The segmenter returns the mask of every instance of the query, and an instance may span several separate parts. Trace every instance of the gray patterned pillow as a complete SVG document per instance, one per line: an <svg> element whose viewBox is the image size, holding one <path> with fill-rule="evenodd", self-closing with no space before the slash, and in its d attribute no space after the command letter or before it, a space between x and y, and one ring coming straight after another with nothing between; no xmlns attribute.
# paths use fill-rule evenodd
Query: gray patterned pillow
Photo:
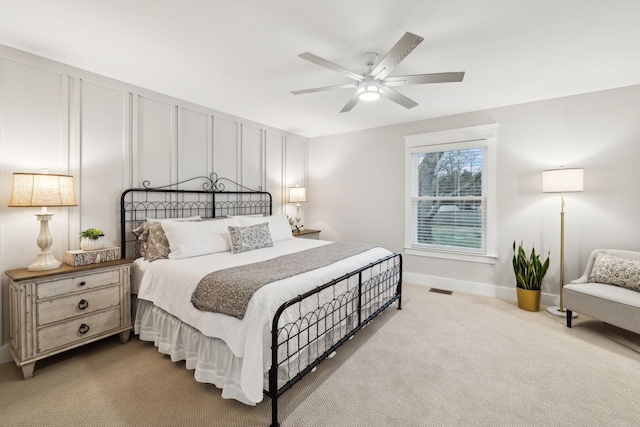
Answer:
<svg viewBox="0 0 640 427"><path fill-rule="evenodd" d="M148 236L146 244L146 259L149 261L153 261L159 259L167 259L170 252L170 246L161 223L150 223L147 230Z"/></svg>
<svg viewBox="0 0 640 427"><path fill-rule="evenodd" d="M232 254L273 246L268 224L267 222L243 227L237 226L229 226L228 229L230 234L231 250Z"/></svg>
<svg viewBox="0 0 640 427"><path fill-rule="evenodd" d="M635 290L640 291L640 261L636 261L618 257L603 253L598 253L595 257L594 265L590 274L589 281L599 283L612 284Z"/></svg>
<svg viewBox="0 0 640 427"><path fill-rule="evenodd" d="M137 244L139 253L145 260L152 261L159 259L167 259L170 252L170 247L164 231L160 222L150 222L146 221L131 232L137 236Z"/></svg>
<svg viewBox="0 0 640 427"><path fill-rule="evenodd" d="M146 260L147 258L146 252L148 232L147 233L148 223L144 222L131 231L137 237L136 244L136 248L138 253Z"/></svg>

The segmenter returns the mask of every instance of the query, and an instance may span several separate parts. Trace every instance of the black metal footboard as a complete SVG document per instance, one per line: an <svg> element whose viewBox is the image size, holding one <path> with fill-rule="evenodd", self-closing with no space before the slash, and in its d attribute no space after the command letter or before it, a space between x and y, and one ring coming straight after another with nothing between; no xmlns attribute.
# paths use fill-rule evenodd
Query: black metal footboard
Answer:
<svg viewBox="0 0 640 427"><path fill-rule="evenodd" d="M331 356L334 351L396 300L401 310L402 270L402 255L397 253L374 262L296 297L281 305L274 316L272 323L272 364L270 369L268 389L264 393L272 399L272 427L278 427L278 398L325 359Z"/></svg>

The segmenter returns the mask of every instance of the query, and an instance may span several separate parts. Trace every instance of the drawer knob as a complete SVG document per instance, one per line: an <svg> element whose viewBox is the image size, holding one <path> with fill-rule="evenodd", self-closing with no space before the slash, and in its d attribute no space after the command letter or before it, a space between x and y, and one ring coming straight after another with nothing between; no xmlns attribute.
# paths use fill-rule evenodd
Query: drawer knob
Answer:
<svg viewBox="0 0 640 427"><path fill-rule="evenodd" d="M89 330L90 329L89 325L83 323L79 328L79 330L78 330L80 334L86 334Z"/></svg>
<svg viewBox="0 0 640 427"><path fill-rule="evenodd" d="M80 282L79 286L84 286L87 284L85 283L87 282L83 281L81 282Z"/></svg>
<svg viewBox="0 0 640 427"><path fill-rule="evenodd" d="M87 301L83 299L78 303L78 309L82 310L86 309L89 305L88 301Z"/></svg>

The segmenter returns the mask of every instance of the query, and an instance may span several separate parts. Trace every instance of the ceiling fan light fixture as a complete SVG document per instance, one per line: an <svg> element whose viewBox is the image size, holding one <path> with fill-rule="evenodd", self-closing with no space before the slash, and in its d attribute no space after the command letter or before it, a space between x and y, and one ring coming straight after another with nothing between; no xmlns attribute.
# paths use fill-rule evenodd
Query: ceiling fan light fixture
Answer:
<svg viewBox="0 0 640 427"><path fill-rule="evenodd" d="M380 91L380 87L376 84L367 84L369 85L362 86L358 88L358 96L359 100L364 101L374 101L380 99L381 95Z"/></svg>
<svg viewBox="0 0 640 427"><path fill-rule="evenodd" d="M378 61L378 54L369 51L362 56L368 71L359 74L309 52L300 53L299 57L308 61L339 73L355 81L348 84L292 91L294 95L338 89L356 88L340 112L345 113L351 111L359 101L375 101L383 97L407 109L415 108L419 104L393 89L393 87L414 84L421 84L455 82L462 82L465 72L452 72L394 76L388 76L424 39L420 36L407 31L401 38L382 59Z"/></svg>

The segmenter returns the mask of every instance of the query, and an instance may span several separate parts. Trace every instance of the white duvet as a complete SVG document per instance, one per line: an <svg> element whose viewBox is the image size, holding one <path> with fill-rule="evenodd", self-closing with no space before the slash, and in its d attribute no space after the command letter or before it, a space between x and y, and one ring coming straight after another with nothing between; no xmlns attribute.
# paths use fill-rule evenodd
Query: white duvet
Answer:
<svg viewBox="0 0 640 427"><path fill-rule="evenodd" d="M274 243L274 247L233 254L228 252L176 260L136 261L136 274L144 273L139 280L138 298L146 300L195 328L207 336L223 340L235 355L242 358L240 384L242 391L250 402L259 403L263 397L263 377L270 364L270 332L272 318L279 306L287 300L386 256L392 254L388 250L378 247L323 268L265 285L254 294L248 305L244 318L240 319L222 314L203 311L194 308L190 301L192 293L201 279L210 272L226 268L262 261L279 256L331 243L327 241L294 238Z"/></svg>

